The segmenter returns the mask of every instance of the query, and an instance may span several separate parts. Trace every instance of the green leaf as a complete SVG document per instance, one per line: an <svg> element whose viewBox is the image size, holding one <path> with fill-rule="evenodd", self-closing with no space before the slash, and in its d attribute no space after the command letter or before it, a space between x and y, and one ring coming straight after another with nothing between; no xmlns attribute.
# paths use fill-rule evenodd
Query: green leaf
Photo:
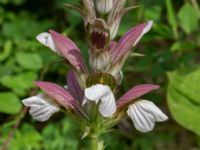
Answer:
<svg viewBox="0 0 200 150"><path fill-rule="evenodd" d="M174 52L176 51L180 51L191 50L197 47L198 46L193 43L189 42L176 42L171 46L170 50Z"/></svg>
<svg viewBox="0 0 200 150"><path fill-rule="evenodd" d="M182 29L188 34L189 34L194 31L198 29L198 14L197 12L191 4L187 3L185 3L180 10L178 14L178 17L180 22L179 22Z"/></svg>
<svg viewBox="0 0 200 150"><path fill-rule="evenodd" d="M1 112L9 114L14 114L19 113L20 109L21 109L22 105L19 99L14 93L10 92L1 92L0 95L0 112Z"/></svg>
<svg viewBox="0 0 200 150"><path fill-rule="evenodd" d="M37 79L37 74L35 72L31 72L32 71L28 72L22 73L21 74L14 76L15 75L10 75L4 76L1 78L0 79L0 83L6 87L10 88L11 89L17 94L21 96L26 95L26 90L30 89L30 88L34 87L33 82L33 81Z"/></svg>
<svg viewBox="0 0 200 150"><path fill-rule="evenodd" d="M199 48L200 46L200 33L197 37L197 42Z"/></svg>
<svg viewBox="0 0 200 150"><path fill-rule="evenodd" d="M177 28L177 22L176 17L174 11L173 5L171 1L172 0L167 0L165 1L166 3L167 13L167 17L170 24L173 28Z"/></svg>
<svg viewBox="0 0 200 150"><path fill-rule="evenodd" d="M160 40L167 39L173 39L172 33L173 34L170 27L164 24L156 24L156 21L154 25L154 30L156 33L156 35L152 36L151 34L150 38L151 36L151 39L155 40L156 39ZM146 37L148 35L147 33Z"/></svg>
<svg viewBox="0 0 200 150"><path fill-rule="evenodd" d="M29 53L19 52L21 53L17 53L16 56L17 62L23 67L27 69L38 70L42 68L43 64L43 62L40 56L41 55L39 55L35 53Z"/></svg>
<svg viewBox="0 0 200 150"><path fill-rule="evenodd" d="M24 124L22 127L22 128L17 130L13 139L10 144L10 145L9 149L12 150L23 150L36 149L40 149L39 146L40 146L40 142L42 139L42 137L40 133L32 126L28 124Z"/></svg>
<svg viewBox="0 0 200 150"><path fill-rule="evenodd" d="M161 6L156 5L145 9L144 14L144 18L150 20L159 21L161 16Z"/></svg>
<svg viewBox="0 0 200 150"><path fill-rule="evenodd" d="M0 3L1 4L6 4L10 1L8 0L1 0Z"/></svg>
<svg viewBox="0 0 200 150"><path fill-rule="evenodd" d="M0 78L11 73L12 72L12 68L9 68L5 65L0 65Z"/></svg>
<svg viewBox="0 0 200 150"><path fill-rule="evenodd" d="M23 40L26 38L30 39L34 39L35 41L35 36L39 33L51 26L51 22L47 21L42 21L39 23L36 21L32 15L26 13L20 14L22 15L17 15L13 12L7 14L8 18L9 18L8 21L3 23L2 28L2 34L9 39L20 40L22 45L27 43L25 43L21 42L21 40ZM31 24L31 30L29 27Z"/></svg>
<svg viewBox="0 0 200 150"><path fill-rule="evenodd" d="M10 1L12 2L16 5L18 5L22 4L25 0L14 0Z"/></svg>
<svg viewBox="0 0 200 150"><path fill-rule="evenodd" d="M199 129L200 120L197 118L200 118L200 101L199 97L200 89L199 84L200 86L200 69L191 70L191 68L184 68L184 69L169 73L168 72L169 83L167 93L167 97L169 108L173 118L181 125L187 129L188 129L196 133L196 134L200 135L200 127Z"/></svg>
<svg viewBox="0 0 200 150"><path fill-rule="evenodd" d="M3 51L1 52L0 53L0 62L3 61L8 58L11 52L12 48L12 42L9 40L7 40L4 45Z"/></svg>
<svg viewBox="0 0 200 150"><path fill-rule="evenodd" d="M75 150L78 149L79 140L77 140L80 135L81 137L81 132L78 130L76 125L74 124L73 123L71 119L66 118L61 121L53 122L47 126L42 130L42 134L44 138L45 139L43 143L44 147L45 150L56 150L54 149L62 150L67 149L71 150ZM73 134L73 133L77 133L78 134ZM56 129L58 130L55 130ZM64 137L66 138L63 138Z"/></svg>

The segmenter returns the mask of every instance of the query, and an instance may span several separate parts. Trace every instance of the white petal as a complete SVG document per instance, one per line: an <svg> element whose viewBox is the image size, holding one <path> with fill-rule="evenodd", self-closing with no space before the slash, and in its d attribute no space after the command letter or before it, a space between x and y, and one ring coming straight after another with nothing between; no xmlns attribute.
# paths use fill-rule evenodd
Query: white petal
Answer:
<svg viewBox="0 0 200 150"><path fill-rule="evenodd" d="M111 91L109 87L101 84L97 84L95 85L94 85L90 87L85 89L85 96L88 100L93 101L95 101L97 104L98 102L102 97L106 95Z"/></svg>
<svg viewBox="0 0 200 150"><path fill-rule="evenodd" d="M140 100L133 104L128 107L127 113L128 115L132 120L136 129L142 132L146 132L150 131L154 128L155 122L159 122L166 121L168 118L155 104L150 101L144 100Z"/></svg>
<svg viewBox="0 0 200 150"><path fill-rule="evenodd" d="M104 117L109 117L113 115L116 111L116 105L114 96L111 90L109 93L109 94L103 97L102 97L101 101L102 100L100 105L99 106L99 110Z"/></svg>
<svg viewBox="0 0 200 150"><path fill-rule="evenodd" d="M154 103L150 101L146 100L140 100L142 101L138 102L138 105L147 112L152 114L157 122L160 122L165 121L169 118L154 104Z"/></svg>
<svg viewBox="0 0 200 150"><path fill-rule="evenodd" d="M59 51L57 50L55 45L50 34L46 32L42 32L44 33L39 34L36 38L38 41L47 47L48 47L53 51L59 54Z"/></svg>
<svg viewBox="0 0 200 150"><path fill-rule="evenodd" d="M100 102L99 109L100 113L105 117L109 117L113 115L116 111L116 105L114 96L109 86L100 84L97 84L85 89L85 96L84 103L86 103L88 101L95 101L96 103Z"/></svg>
<svg viewBox="0 0 200 150"><path fill-rule="evenodd" d="M45 121L49 119L52 115L60 110L60 109L57 103L53 102L53 100L49 97L45 95L39 94L40 95L33 96L29 98L27 98L23 100L22 101L25 106L30 107L30 108L29 112L31 116L35 119L39 121Z"/></svg>

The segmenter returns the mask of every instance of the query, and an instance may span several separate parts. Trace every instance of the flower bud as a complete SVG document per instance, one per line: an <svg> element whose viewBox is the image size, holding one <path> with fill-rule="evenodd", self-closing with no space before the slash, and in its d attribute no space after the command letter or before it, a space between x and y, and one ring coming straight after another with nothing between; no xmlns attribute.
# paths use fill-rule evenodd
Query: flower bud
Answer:
<svg viewBox="0 0 200 150"><path fill-rule="evenodd" d="M125 12L124 7L126 0L117 0L119 1L114 1L113 8L111 12L110 12L108 16L108 20L107 20L110 32L110 35L111 39L114 39L117 34L120 23L123 16Z"/></svg>
<svg viewBox="0 0 200 150"><path fill-rule="evenodd" d="M83 6L84 6L84 10L85 14L84 15L85 18L84 19L85 24L86 24L91 20L95 18L96 18L95 10L93 2L93 0L82 0Z"/></svg>
<svg viewBox="0 0 200 150"><path fill-rule="evenodd" d="M109 31L108 27L106 23L103 19L95 19L93 20L89 23L88 28L90 36L90 43L92 47L93 50L96 51L100 51L105 50L108 46L108 45L110 38Z"/></svg>
<svg viewBox="0 0 200 150"><path fill-rule="evenodd" d="M96 0L97 5L97 9L99 13L104 14L108 13L109 12L110 12L113 7L113 0Z"/></svg>
<svg viewBox="0 0 200 150"><path fill-rule="evenodd" d="M99 53L97 54L93 52L93 55L91 51L90 56L89 60L90 58L90 64L92 68L96 71L101 71L105 70L108 64L110 63L109 54L105 51L106 52Z"/></svg>

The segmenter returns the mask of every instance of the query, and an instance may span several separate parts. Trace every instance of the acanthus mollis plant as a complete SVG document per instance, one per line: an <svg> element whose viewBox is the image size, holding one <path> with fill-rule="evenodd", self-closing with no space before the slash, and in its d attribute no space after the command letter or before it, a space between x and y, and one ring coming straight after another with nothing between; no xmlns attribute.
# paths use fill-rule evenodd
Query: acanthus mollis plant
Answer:
<svg viewBox="0 0 200 150"><path fill-rule="evenodd" d="M150 84L144 84L135 86L117 100L115 96L122 80L123 80L123 74L121 70L127 58L144 34L150 30L153 24L152 20L140 24L132 28L116 42L114 39L116 35L121 19L126 12L134 7L124 8L125 0L97 0L94 2L91 0L82 0L83 7L66 5L79 11L83 17L84 21L84 25L88 39L90 64L91 69L87 68L80 50L72 40L52 30L42 33L37 36L37 40L49 48L64 59L66 63L70 65L71 69L67 76L67 87L65 88L54 83L41 81L36 81L35 84L45 93L24 99L23 102L25 106L30 107L30 115L35 119L39 121L46 121L55 113L61 110L67 112L68 116L72 117L80 126L83 131L83 137L91 137L91 149L94 150L98 149L99 150L104 149L103 139L101 139L101 135L109 131L113 126L117 125L120 121L128 116L130 117L136 129L142 132L146 132L150 131L154 128L155 122L161 122L167 120L167 116L154 104L150 101L142 99L140 97L160 87L158 85Z"/></svg>

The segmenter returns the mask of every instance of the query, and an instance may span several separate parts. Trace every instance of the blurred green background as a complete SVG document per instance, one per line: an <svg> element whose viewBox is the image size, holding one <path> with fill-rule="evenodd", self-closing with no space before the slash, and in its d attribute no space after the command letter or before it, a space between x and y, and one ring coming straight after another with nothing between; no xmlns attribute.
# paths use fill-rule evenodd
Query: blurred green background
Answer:
<svg viewBox="0 0 200 150"><path fill-rule="evenodd" d="M196 150L200 149L200 64L200 2L196 0L129 0L127 5L139 5L140 7L129 12L123 19L119 29L118 38L121 36L131 27L146 20L153 20L154 24L153 29L145 36L137 47L136 52L144 54L144 57L140 57L130 56L123 70L124 74L124 79L120 90L121 94L125 93L128 89L138 84L147 83L152 83L159 84L162 88L154 92L143 97L153 101L171 118L167 122L158 124L152 132L145 134L140 133L136 131L131 122L126 120L118 126L110 134L105 135L107 150ZM80 140L82 134L76 125L67 117L61 113L54 115L48 122L42 123L34 121L22 106L21 99L29 96L35 93L32 81L37 80L42 80L55 82L61 85L65 85L66 74L69 68L65 65L61 63L61 59L48 49L37 42L35 38L39 33L53 29L70 37L81 49L86 61L88 56L87 51L86 38L84 32L83 22L80 15L74 11L64 7L64 3L78 4L80 0L0 0L0 150L71 150L82 149L87 146L87 142Z"/></svg>

